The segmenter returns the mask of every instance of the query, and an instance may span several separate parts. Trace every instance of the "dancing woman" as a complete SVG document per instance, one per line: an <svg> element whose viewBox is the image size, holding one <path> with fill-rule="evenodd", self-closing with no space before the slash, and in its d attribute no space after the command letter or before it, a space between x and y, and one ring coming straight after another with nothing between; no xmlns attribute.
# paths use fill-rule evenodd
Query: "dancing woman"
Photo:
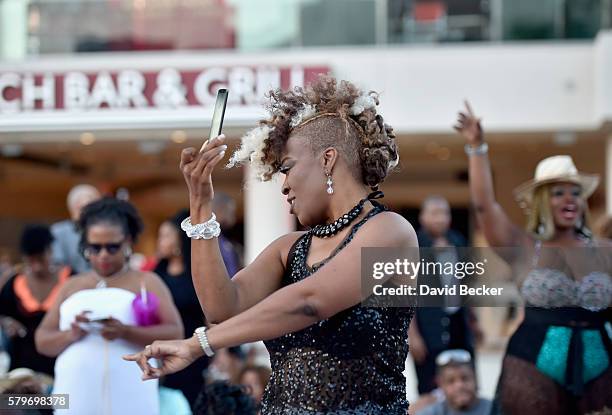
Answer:
<svg viewBox="0 0 612 415"><path fill-rule="evenodd" d="M612 409L612 345L604 324L610 319L609 308L612 303L611 251L609 241L594 239L588 225L588 198L594 191L598 183L598 177L579 173L569 156L555 156L542 160L537 166L534 179L517 188L516 193L518 199L529 205L530 210L526 232L513 224L495 199L491 170L487 155L488 146L484 139L480 121L466 103L466 111L460 113L456 128L467 141L466 152L469 157L469 172L470 190L478 221L489 244L494 247L521 247L523 252L529 252L531 266L524 279L517 279L526 307L524 319L509 341L498 386L494 412L502 414L566 414L587 413L607 407ZM588 247L590 255L584 255Z"/></svg>
<svg viewBox="0 0 612 415"><path fill-rule="evenodd" d="M300 223L310 228L308 232L293 232L274 241L248 266L229 280L215 238L220 233L211 208L213 193L211 171L223 158L226 148L223 135L210 142L199 152L189 148L183 151L181 165L190 193L191 223L203 223L201 227L183 226L192 237L192 272L195 287L207 320L216 325L196 330L193 338L182 341L155 342L139 353L125 358L139 362L144 379L152 379L182 369L204 354L213 355L215 350L248 342L264 340L271 356L272 374L262 402L262 414L405 414L407 409L403 371L407 350L407 329L413 310L409 308L361 308L360 256L362 247L418 247L415 232L406 220L375 201L381 192L373 192L397 163L398 155L392 130L377 112L378 99L375 93L365 94L350 83L323 77L307 88L286 92L270 92L269 117L243 138L241 149L234 154L229 164L248 161L261 180L269 180L276 172L283 175L282 191ZM153 368L146 362L150 357L161 358L161 368Z"/></svg>

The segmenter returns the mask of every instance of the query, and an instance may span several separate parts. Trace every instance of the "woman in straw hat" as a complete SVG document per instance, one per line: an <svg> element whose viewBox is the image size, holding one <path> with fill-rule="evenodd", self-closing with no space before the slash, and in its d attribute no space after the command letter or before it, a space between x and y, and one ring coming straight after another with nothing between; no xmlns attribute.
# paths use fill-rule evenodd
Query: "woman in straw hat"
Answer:
<svg viewBox="0 0 612 415"><path fill-rule="evenodd" d="M140 353L125 357L138 362L147 380L180 370L204 354L211 356L216 350L263 339L270 353L272 374L262 400L262 414L329 414L406 415L407 405L403 370L407 352L407 328L414 309L393 307L366 308L359 305L362 299L360 268L361 248L370 246L408 248L418 246L415 232L408 222L376 201L382 192L373 192L397 163L398 155L392 131L377 110L378 101L376 93L364 93L349 82L322 77L305 89L270 92L269 117L243 138L241 148L230 161L246 161L263 181L278 173L282 175L282 192L299 222L312 229L307 232L292 232L274 241L250 264L230 279L222 262L217 238L220 230L212 210L212 168L223 158L226 147L223 136L206 144L200 152L190 149L183 151L181 165L190 193L192 226L188 221L183 228L192 239L192 277L207 321L217 324L209 328L199 328L192 339L172 342L155 342ZM162 358L162 368L153 368L147 362L150 357Z"/></svg>
<svg viewBox="0 0 612 415"><path fill-rule="evenodd" d="M515 192L517 199L530 210L525 231L512 223L495 199L492 176L480 122L466 102L466 111L459 113L456 129L467 141L466 149L469 159L470 190L478 221L489 244L494 247L522 247L531 260L528 272L519 284L526 304L525 318L510 340L504 360L496 397L495 413L512 414L566 414L585 413L612 406L612 347L605 327L612 299L612 279L610 275L610 243L606 240L595 240L589 227L587 199L594 192L598 182L598 176L579 173L570 157L561 155L544 159L537 166L534 179L518 187Z"/></svg>

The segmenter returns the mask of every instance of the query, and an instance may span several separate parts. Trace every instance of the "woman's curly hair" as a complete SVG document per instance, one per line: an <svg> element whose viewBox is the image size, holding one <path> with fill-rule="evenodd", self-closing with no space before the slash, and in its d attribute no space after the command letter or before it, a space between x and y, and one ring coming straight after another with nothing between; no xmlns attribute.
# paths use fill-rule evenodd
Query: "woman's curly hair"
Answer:
<svg viewBox="0 0 612 415"><path fill-rule="evenodd" d="M319 120L333 130L336 134L320 134L320 141L315 137L311 143L315 151L331 146L339 148L340 152L355 169L356 178L372 188L376 188L385 178L390 170L396 165L399 158L392 127L384 123L382 116L376 112L376 107L379 103L377 93L372 91L366 94L349 81L338 81L332 77L324 75L305 88L298 87L289 91L276 90L269 93L269 102L267 109L271 115L269 119L261 121L259 129L266 135L260 151L251 153L251 161L260 162L267 168L259 175L264 180L269 180L280 168L281 156L291 133L312 121L317 121L317 127L327 128L318 124ZM338 119L344 124L343 133L338 137ZM259 160L254 160L253 155Z"/></svg>

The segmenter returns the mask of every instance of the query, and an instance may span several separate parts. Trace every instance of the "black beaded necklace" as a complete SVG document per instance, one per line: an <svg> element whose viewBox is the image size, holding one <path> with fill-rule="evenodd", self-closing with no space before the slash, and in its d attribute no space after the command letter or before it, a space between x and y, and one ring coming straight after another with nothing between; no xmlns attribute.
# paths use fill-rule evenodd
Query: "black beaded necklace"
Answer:
<svg viewBox="0 0 612 415"><path fill-rule="evenodd" d="M341 216L333 222L328 224L320 224L311 229L310 231L314 236L322 238L327 238L336 234L349 225L359 216L362 211L366 201L380 198L384 196L383 191L374 191L365 198L361 200L348 212Z"/></svg>

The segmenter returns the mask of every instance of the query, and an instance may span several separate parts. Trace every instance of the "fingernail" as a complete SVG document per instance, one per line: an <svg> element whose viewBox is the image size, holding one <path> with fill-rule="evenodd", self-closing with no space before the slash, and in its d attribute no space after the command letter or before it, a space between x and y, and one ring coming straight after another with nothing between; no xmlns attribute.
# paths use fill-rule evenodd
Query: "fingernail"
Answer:
<svg viewBox="0 0 612 415"><path fill-rule="evenodd" d="M222 151L219 153L221 158L223 158L225 154L225 151Z"/></svg>
<svg viewBox="0 0 612 415"><path fill-rule="evenodd" d="M222 151L225 151L227 149L227 145L223 145L218 148L222 149Z"/></svg>

